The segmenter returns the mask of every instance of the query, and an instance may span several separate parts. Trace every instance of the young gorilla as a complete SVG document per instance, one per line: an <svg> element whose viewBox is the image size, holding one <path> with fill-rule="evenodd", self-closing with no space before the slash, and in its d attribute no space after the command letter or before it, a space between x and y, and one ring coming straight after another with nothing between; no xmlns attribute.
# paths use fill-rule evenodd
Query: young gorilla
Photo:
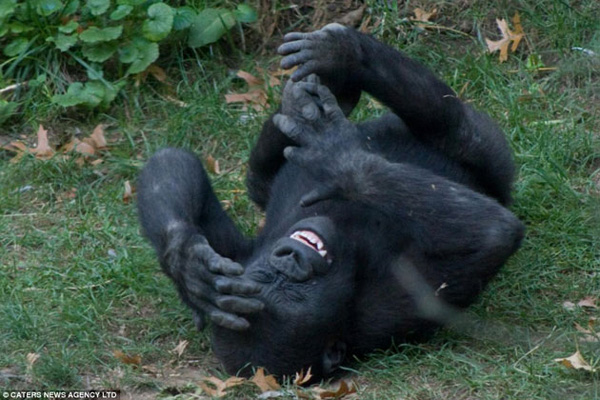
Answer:
<svg viewBox="0 0 600 400"><path fill-rule="evenodd" d="M139 183L139 209L143 230L156 249L162 267L175 283L184 302L193 310L198 328L203 329L205 315L212 321L213 348L229 373L250 373L249 366L263 366L276 375L292 374L310 366L317 377L332 373L349 354L357 354L408 340L422 339L447 320L447 307L461 308L471 304L509 256L518 250L524 227L507 208L514 171L511 155L501 131L487 116L462 103L451 89L421 65L371 37L333 23L317 32L287 34L279 51L284 69L298 66L284 90L281 109L266 122L249 161L248 188L251 198L266 210L266 226L255 239L244 238L220 206L199 159L183 150L165 149L155 154L142 171ZM389 107L393 113L356 125L346 119L364 90Z"/></svg>

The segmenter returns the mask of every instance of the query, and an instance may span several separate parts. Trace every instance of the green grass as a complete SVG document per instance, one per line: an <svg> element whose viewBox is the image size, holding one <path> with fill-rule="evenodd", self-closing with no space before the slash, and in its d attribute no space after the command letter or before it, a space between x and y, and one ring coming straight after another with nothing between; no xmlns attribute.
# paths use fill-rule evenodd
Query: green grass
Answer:
<svg viewBox="0 0 600 400"><path fill-rule="evenodd" d="M600 368L600 344L584 342L574 323L586 326L589 317L600 317L598 309L565 309L562 303L600 294L600 19L600 7L596 0L582 0L571 6L560 0L507 2L433 2L407 3L397 11L387 9L386 2L370 2L373 20L385 17L374 33L427 64L479 109L487 110L504 129L512 145L519 170L513 210L527 224L527 236L521 249L468 314L485 324L480 336L445 330L429 342L379 352L350 365L362 399L600 399L599 374L567 369L552 360L570 355L579 349L587 361ZM100 122L112 124L105 135L112 143L99 166L78 166L72 158L42 161L27 157L17 164L9 163L11 154L0 151L0 388L31 389L56 388L120 388L135 398L152 398L186 390L186 383L197 384L199 376L210 374L223 377L210 350L207 333L196 333L188 311L180 303L170 282L161 274L151 248L140 235L134 204L125 204L122 199L124 181L134 181L141 164L157 149L166 145L189 148L201 156L218 158L223 174L212 177L218 196L230 205L229 211L244 232L253 233L262 217L245 196L244 165L265 115L259 113L245 122L239 109L225 105L223 95L233 88L244 88L228 72L223 59L205 54L198 58L180 55L168 68L178 99L188 104L184 109L155 95L162 87L130 89L109 113L59 113L42 98L31 107L41 114L30 113L23 122L4 128L13 137L26 132L32 139L38 123L43 122L54 138L79 129L84 137ZM501 65L495 55L485 54L481 37L496 37L495 17L510 18L518 9L528 39ZM437 23L456 29L466 23L476 35L471 37L448 31L418 33L401 19L416 6L430 8L439 7ZM537 54L552 71L528 73L525 60L529 54ZM112 355L114 350L142 357L142 369L124 363ZM354 118L364 119L378 112L365 100ZM227 398L253 398L257 390L240 388ZM243 69L254 73L255 60L251 56L235 61ZM191 343L181 358L170 352L183 339ZM570 49L575 46L595 51L595 58ZM41 357L29 368L27 356L31 352ZM262 57L257 62L266 67L274 59Z"/></svg>

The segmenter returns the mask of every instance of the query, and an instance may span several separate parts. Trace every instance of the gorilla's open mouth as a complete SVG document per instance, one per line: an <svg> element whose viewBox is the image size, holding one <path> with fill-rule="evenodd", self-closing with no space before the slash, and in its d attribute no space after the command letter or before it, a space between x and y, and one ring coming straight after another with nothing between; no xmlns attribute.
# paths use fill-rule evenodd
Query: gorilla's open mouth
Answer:
<svg viewBox="0 0 600 400"><path fill-rule="evenodd" d="M323 241L315 232L308 230L297 230L290 235L290 239L291 238L311 248L320 254L324 258L326 258L328 254Z"/></svg>

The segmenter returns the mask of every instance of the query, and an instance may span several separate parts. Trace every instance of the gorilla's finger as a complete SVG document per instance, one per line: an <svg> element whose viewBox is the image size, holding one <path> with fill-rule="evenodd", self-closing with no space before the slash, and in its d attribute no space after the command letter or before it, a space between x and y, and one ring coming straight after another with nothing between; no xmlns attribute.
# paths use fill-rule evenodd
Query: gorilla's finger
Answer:
<svg viewBox="0 0 600 400"><path fill-rule="evenodd" d="M284 149L284 157L289 161L298 165L304 166L308 166L312 164L316 157L312 153L314 152L304 150L303 148L289 146Z"/></svg>
<svg viewBox="0 0 600 400"><path fill-rule="evenodd" d="M299 52L301 50L305 49L309 46L309 42L305 40L297 40L295 41L287 42L279 46L277 50L278 54L283 55L287 55L293 53Z"/></svg>
<svg viewBox="0 0 600 400"><path fill-rule="evenodd" d="M301 198L300 203L301 207L308 207L317 203L325 200L334 198L338 196L338 188L334 187L324 186L315 189L305 195Z"/></svg>
<svg viewBox="0 0 600 400"><path fill-rule="evenodd" d="M314 74L309 74L305 79L306 82L316 84L320 84L320 79L318 75Z"/></svg>
<svg viewBox="0 0 600 400"><path fill-rule="evenodd" d="M300 81L307 76L313 73L319 73L318 69L319 65L318 61L313 59L309 59L298 67L298 69L292 74L290 79L295 82Z"/></svg>
<svg viewBox="0 0 600 400"><path fill-rule="evenodd" d="M314 59L314 52L311 50L306 50L306 49L283 57L280 63L281 68L285 69L289 69L297 65L301 65Z"/></svg>
<svg viewBox="0 0 600 400"><path fill-rule="evenodd" d="M216 301L216 305L222 310L226 312L235 313L241 313L246 314L258 312L264 309L264 303L259 300L251 298L245 298L233 296L220 296Z"/></svg>
<svg viewBox="0 0 600 400"><path fill-rule="evenodd" d="M302 40L308 37L309 34L301 32L291 32L286 34L283 38L284 42L289 42L293 41Z"/></svg>
<svg viewBox="0 0 600 400"><path fill-rule="evenodd" d="M215 282L214 286L217 291L222 294L249 295L255 294L259 292L262 286L253 281L236 279L218 278Z"/></svg>
<svg viewBox="0 0 600 400"><path fill-rule="evenodd" d="M247 330L250 326L249 322L246 319L238 317L235 315L216 310L210 313L210 318L212 322L222 327L233 330L238 331L242 331Z"/></svg>
<svg viewBox="0 0 600 400"><path fill-rule="evenodd" d="M301 145L308 145L310 142L309 137L313 132L306 126L302 125L296 121L292 118L282 114L278 114L273 117L273 122L278 129L292 140Z"/></svg>

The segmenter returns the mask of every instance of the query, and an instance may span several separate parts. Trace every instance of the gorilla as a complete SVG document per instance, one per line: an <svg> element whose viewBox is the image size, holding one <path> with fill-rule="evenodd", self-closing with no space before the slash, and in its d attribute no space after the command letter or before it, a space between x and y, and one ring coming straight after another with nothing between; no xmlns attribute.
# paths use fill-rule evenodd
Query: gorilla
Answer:
<svg viewBox="0 0 600 400"><path fill-rule="evenodd" d="M211 321L213 351L230 374L250 375L253 367L264 367L271 373L282 377L310 367L315 378L328 376L351 356L412 340L422 340L446 322L446 308L459 310L471 304L503 264L518 249L525 229L508 208L515 167L504 134L488 116L473 109L423 65L368 35L334 23L312 33L288 33L278 50L283 68L297 67L284 89L280 108L266 121L250 156L247 183L249 197L266 212L266 224L254 239L244 236L221 207L200 160L188 151L169 148L158 151L143 168L138 181L138 208L143 232L155 249L162 269L173 280L183 302L192 310L197 328L202 329ZM354 123L346 119L365 91L388 107L390 112L370 121Z"/></svg>

